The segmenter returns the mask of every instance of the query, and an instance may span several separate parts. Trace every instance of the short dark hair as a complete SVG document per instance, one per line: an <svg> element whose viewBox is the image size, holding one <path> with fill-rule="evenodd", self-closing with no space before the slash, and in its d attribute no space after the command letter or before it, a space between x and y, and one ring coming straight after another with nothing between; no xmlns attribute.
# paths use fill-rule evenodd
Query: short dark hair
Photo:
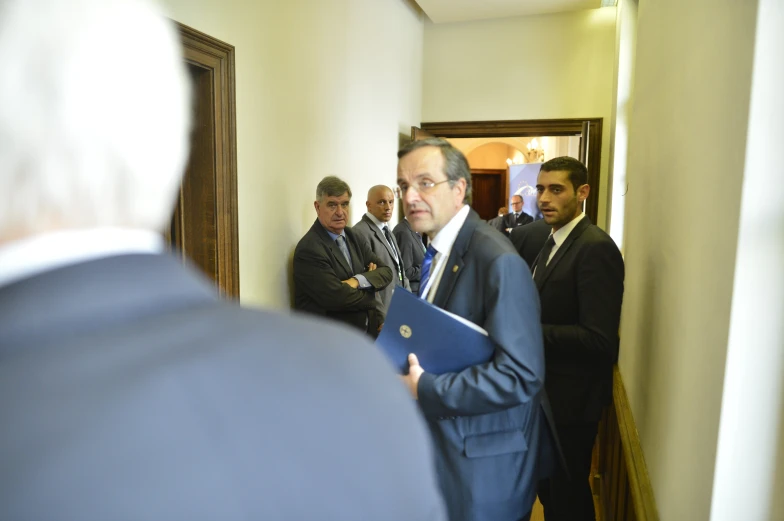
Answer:
<svg viewBox="0 0 784 521"><path fill-rule="evenodd" d="M461 151L453 146L449 141L441 138L428 138L428 139L412 141L400 149L397 156L400 159L412 152L423 147L436 147L440 150L444 159L444 173L449 181L449 185L452 186L460 179L465 179L466 183L466 189L463 203L470 204L472 192L471 171L467 160Z"/></svg>
<svg viewBox="0 0 784 521"><path fill-rule="evenodd" d="M588 184L588 176L587 169L583 163L576 159L568 156L564 156L554 158L543 163L540 170L545 172L558 171L566 171L575 191L580 186Z"/></svg>
<svg viewBox="0 0 784 521"><path fill-rule="evenodd" d="M333 197L337 197L343 195L344 193L348 193L349 199L352 195L351 190L346 182L335 176L326 176L318 183L316 191L316 197L320 202L324 196Z"/></svg>

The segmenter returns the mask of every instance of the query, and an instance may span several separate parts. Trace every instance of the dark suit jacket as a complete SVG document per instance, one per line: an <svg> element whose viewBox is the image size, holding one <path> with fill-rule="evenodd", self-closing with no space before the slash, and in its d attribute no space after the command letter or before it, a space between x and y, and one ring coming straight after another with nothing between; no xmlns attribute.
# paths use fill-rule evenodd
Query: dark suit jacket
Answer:
<svg viewBox="0 0 784 521"><path fill-rule="evenodd" d="M503 229L504 233L507 228L511 228L513 229L533 222L533 218L529 215L522 211L516 220L513 211L504 216L503 221Z"/></svg>
<svg viewBox="0 0 784 521"><path fill-rule="evenodd" d="M385 266L389 266L393 272L394 283L390 284L383 289L376 292L377 309L382 321L386 315L393 293L397 287L402 287L407 290L411 290L408 279L405 275L404 265L401 264L402 281L398 275L397 261L382 233L366 214L362 218L351 230L357 238L364 242L371 252L377 256ZM397 251L400 249L390 228L390 235Z"/></svg>
<svg viewBox="0 0 784 521"><path fill-rule="evenodd" d="M405 274L408 280L412 292L416 294L419 290L419 284L421 277L421 266L424 259L425 249L421 236L411 228L410 224L406 219L402 219L394 228L393 233L399 246L405 270Z"/></svg>
<svg viewBox="0 0 784 521"><path fill-rule="evenodd" d="M325 321L250 310L219 300L213 286L173 258L162 255L124 255L64 267L0 287L0 482L0 519L21 520L46 519L140 521L175 520L388 520L443 520L427 432L409 396L365 336Z"/></svg>
<svg viewBox="0 0 784 521"><path fill-rule="evenodd" d="M353 266L349 267L337 244L331 238L317 218L310 230L305 234L296 247L293 262L293 271L295 290L295 309L331 318L353 326L363 331L375 332L378 325L382 322L376 311L376 303L375 292L384 288L393 281L393 271L355 237L351 229L347 227L345 232ZM371 290L355 289L341 282L357 274L362 274L372 286ZM366 271L370 262L378 265L375 271Z"/></svg>
<svg viewBox="0 0 784 521"><path fill-rule="evenodd" d="M546 383L556 422L566 424L598 421L604 406L610 403L612 387L612 368L618 358L619 338L618 333L623 293L624 263L617 246L607 234L584 217L572 231L548 264L539 289L547 368Z"/></svg>
<svg viewBox="0 0 784 521"><path fill-rule="evenodd" d="M542 407L544 379L544 357L537 295L531 276L524 262L503 235L480 220L472 209L457 237L433 301L435 305L461 316L484 328L497 346L494 358L485 364L471 367L459 373L423 374L418 385L419 403L431 429L436 449L436 465L451 521L517 521L531 509L536 495L536 484L541 475L538 458L549 433Z"/></svg>
<svg viewBox="0 0 784 521"><path fill-rule="evenodd" d="M510 234L510 239L515 248L527 263L532 272L533 270L534 262L545 243L551 232L552 227L543 220L538 220L513 229Z"/></svg>

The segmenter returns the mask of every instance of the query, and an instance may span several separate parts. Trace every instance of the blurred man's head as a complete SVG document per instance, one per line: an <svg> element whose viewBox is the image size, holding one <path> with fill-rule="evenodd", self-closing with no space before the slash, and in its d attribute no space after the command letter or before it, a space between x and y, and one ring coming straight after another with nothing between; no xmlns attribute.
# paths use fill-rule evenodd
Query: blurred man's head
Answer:
<svg viewBox="0 0 784 521"><path fill-rule="evenodd" d="M392 191L389 187L382 185L378 185L371 188L368 192L366 204L369 213L373 215L377 219L382 222L386 222L390 221L394 207L395 199Z"/></svg>
<svg viewBox="0 0 784 521"><path fill-rule="evenodd" d="M187 157L190 116L189 84L176 30L152 2L145 0L3 0L0 4L0 116L0 230L0 243L54 230L112 226L161 230L168 224Z"/></svg>
<svg viewBox="0 0 784 521"><path fill-rule="evenodd" d="M348 222L350 200L352 193L347 183L335 176L327 176L318 184L316 192L316 201L314 201L314 207L316 210L318 219L322 226L332 233L341 234Z"/></svg>
<svg viewBox="0 0 784 521"><path fill-rule="evenodd" d="M522 212L523 206L524 204L522 196L518 195L514 195L511 199L511 203L512 209L513 212L518 213Z"/></svg>
<svg viewBox="0 0 784 521"><path fill-rule="evenodd" d="M499 217L508 214L509 211L507 207L500 207L498 211L498 215Z"/></svg>

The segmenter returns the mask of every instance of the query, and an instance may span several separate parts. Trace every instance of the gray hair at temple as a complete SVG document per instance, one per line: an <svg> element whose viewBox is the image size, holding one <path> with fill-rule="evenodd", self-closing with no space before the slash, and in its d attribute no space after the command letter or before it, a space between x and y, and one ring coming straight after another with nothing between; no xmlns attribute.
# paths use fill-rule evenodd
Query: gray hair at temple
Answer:
<svg viewBox="0 0 784 521"><path fill-rule="evenodd" d="M0 10L0 114L0 243L53 230L112 226L161 230L169 223L188 153L190 120L190 86L176 29L151 0L2 0Z"/></svg>
<svg viewBox="0 0 784 521"><path fill-rule="evenodd" d="M441 152L444 159L444 173L449 181L449 185L452 186L461 178L466 180L466 189L463 203L467 204L471 203L472 192L471 171L467 160L462 152L445 139L439 138L428 138L428 139L412 141L400 149L397 156L400 159L413 151L421 148L430 146L438 148Z"/></svg>
<svg viewBox="0 0 784 521"><path fill-rule="evenodd" d="M330 197L337 197L343 195L344 193L348 193L349 199L352 195L349 185L346 182L335 176L327 176L322 179L317 186L316 193L316 197L318 201L322 201L325 196Z"/></svg>

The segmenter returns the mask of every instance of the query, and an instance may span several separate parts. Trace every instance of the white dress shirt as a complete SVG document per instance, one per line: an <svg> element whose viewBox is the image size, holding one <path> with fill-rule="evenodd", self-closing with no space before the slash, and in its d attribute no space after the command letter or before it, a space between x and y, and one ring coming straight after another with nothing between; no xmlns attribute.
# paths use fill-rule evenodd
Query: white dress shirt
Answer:
<svg viewBox="0 0 784 521"><path fill-rule="evenodd" d="M548 258L547 263L548 264L559 248L579 222L585 217L585 213L581 213L578 216L555 232L551 233L555 244L552 249Z"/></svg>
<svg viewBox="0 0 784 521"><path fill-rule="evenodd" d="M388 245L393 254L395 261L399 262L397 250L395 246L387 241L386 236L384 233L384 228L388 229L390 234L392 233L392 229L389 225L389 223L379 221L373 214L369 213L365 214L375 225L381 233L384 240Z"/></svg>
<svg viewBox="0 0 784 521"><path fill-rule="evenodd" d="M470 209L468 205L464 205L457 213L439 232L436 236L431 239L430 243L437 252L432 262L430 273L427 284L422 293L422 295L427 301L432 303L437 292L438 287L453 246L459 233L467 218Z"/></svg>
<svg viewBox="0 0 784 521"><path fill-rule="evenodd" d="M102 228L75 230L66 230L46 233L23 239L0 246L0 286L4 285L48 271L70 265L105 257L127 254L158 254L163 252L165 248L162 235L148 230L106 227Z"/></svg>

